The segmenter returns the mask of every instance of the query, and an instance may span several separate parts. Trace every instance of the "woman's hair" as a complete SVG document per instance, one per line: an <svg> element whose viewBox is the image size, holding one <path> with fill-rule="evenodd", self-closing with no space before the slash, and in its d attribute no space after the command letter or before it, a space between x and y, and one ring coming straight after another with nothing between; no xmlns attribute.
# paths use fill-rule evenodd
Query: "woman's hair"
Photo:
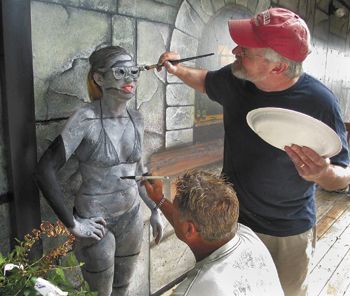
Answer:
<svg viewBox="0 0 350 296"><path fill-rule="evenodd" d="M265 51L265 58L270 61L273 62L283 62L288 64L288 68L286 72L285 73L286 77L293 78L297 77L301 75L303 71L302 62L300 62L294 61L282 56L271 48L266 48Z"/></svg>
<svg viewBox="0 0 350 296"><path fill-rule="evenodd" d="M87 77L87 84L88 92L89 96L92 101L101 99L102 95L102 91L99 85L94 81L93 74L97 72L98 73L103 73L112 66L115 61L115 57L121 55L126 55L131 56L124 48L117 46L109 46L107 47L101 48L95 51L90 55L89 60L90 66L90 70Z"/></svg>
<svg viewBox="0 0 350 296"><path fill-rule="evenodd" d="M228 239L234 236L237 228L237 223L239 212L239 203L235 192L231 185L224 180L223 178L209 172L193 170L186 173L176 181L176 194L175 199L179 209L180 219L189 219L193 221L196 226L197 230L203 238L209 241L216 240Z"/></svg>

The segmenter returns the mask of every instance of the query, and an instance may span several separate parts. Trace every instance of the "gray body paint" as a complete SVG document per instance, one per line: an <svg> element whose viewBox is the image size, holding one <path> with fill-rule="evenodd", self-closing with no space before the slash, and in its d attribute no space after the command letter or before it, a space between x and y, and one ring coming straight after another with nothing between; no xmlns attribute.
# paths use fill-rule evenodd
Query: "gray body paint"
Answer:
<svg viewBox="0 0 350 296"><path fill-rule="evenodd" d="M93 290L97 291L99 296L128 295L128 286L134 270L142 242L143 222L140 211L140 196L152 212L150 222L154 232L161 239L163 226L159 213L154 204L148 197L143 187L134 180L124 180L119 177L131 175L142 175L145 171L142 160L142 146L144 129L142 116L138 111L126 109L126 103L134 96L137 77L129 71L121 78L110 67L132 67L134 63L129 55L120 52L116 47L110 47L104 51L100 51L90 56L94 83L100 87L102 92L102 97L76 111L70 118L60 136L58 141L65 149L50 150L39 169L43 173L37 175L42 177L41 188L45 190L45 197L51 201L51 205L60 218L64 220L72 233L77 237L77 243L75 249L78 259L85 263L83 267L83 276ZM74 202L75 208L73 223L69 211L61 198L63 193L59 188L56 174L59 167L50 164L50 159L67 160L71 157L73 152L79 161L79 167L82 177L82 183ZM46 168L50 173L51 178L44 179ZM66 154L55 158L53 153Z"/></svg>

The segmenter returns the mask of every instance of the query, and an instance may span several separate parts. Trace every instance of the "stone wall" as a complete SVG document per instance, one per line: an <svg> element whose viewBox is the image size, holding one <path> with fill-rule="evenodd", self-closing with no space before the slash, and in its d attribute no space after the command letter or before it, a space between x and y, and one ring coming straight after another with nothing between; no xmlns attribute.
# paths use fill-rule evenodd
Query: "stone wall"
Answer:
<svg viewBox="0 0 350 296"><path fill-rule="evenodd" d="M307 21L312 33L313 51L305 63L305 70L309 72L327 84L339 97L345 120L350 122L350 78L349 65L350 61L349 38L349 15L342 18L328 15L328 0L278 0L272 1L258 0L31 0L35 105L38 151L38 158L60 131L66 120L75 110L89 101L85 84L88 67L88 57L96 48L107 45L121 45L132 53L138 64L155 64L160 54L167 50L176 50L184 57L200 54L202 50L210 48L202 45L208 28L214 24L222 23L221 38L229 38L226 25L227 17L236 17L254 14L272 5L286 7L298 13ZM135 98L130 103L130 107L141 111L145 119L145 147L144 156L146 164L152 154L165 149L193 143L196 94L193 90L185 86L175 77L166 75L165 71L157 72L152 70L141 74ZM166 238L160 246L152 248L151 259L149 259L148 219L149 211L143 207L145 222L144 245L136 278L134 295L148 295L148 265L151 260L151 290L155 291L178 276L193 264L193 258L186 246L178 242L173 236L171 227L167 225ZM80 182L76 161L73 159L68 162L60 178L66 194L67 202L71 204L73 197ZM0 127L0 195L8 192L5 148ZM0 216L4 225L3 229L9 229L7 203L0 205ZM57 219L44 200L42 200L42 217L53 221ZM5 253L8 249L8 230L0 234L0 250ZM188 65L199 65L193 62ZM207 60L213 61L214 57Z"/></svg>

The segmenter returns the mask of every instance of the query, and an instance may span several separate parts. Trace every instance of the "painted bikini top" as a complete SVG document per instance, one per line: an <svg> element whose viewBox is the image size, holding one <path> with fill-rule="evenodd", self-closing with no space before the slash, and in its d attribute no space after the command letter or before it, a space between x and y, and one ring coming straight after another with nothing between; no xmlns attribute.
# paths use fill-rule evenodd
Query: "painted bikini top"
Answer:
<svg viewBox="0 0 350 296"><path fill-rule="evenodd" d="M142 153L141 148L141 138L140 131L135 123L138 119L135 113L127 109L127 112L134 131L134 143L132 151L125 161L120 161L118 153L106 130L104 121L114 119L111 117L103 118L102 109L100 105L100 118L94 118L88 119L93 121L93 125L98 124L99 128L95 126L91 127L92 132L99 131L99 134L97 142L93 143L88 139L84 139L78 148L76 153L78 158L81 162L90 166L103 167L112 167L120 164L133 163L140 161ZM118 142L120 146L123 142L123 134ZM126 129L131 128L129 121L126 126Z"/></svg>

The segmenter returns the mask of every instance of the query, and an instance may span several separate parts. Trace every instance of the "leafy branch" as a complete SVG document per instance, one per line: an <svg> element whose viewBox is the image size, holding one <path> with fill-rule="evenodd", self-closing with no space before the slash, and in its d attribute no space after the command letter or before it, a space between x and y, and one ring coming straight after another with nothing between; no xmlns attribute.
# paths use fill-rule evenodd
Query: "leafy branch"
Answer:
<svg viewBox="0 0 350 296"><path fill-rule="evenodd" d="M70 296L96 296L97 292L91 292L87 283L83 280L81 276L77 279L81 286L75 287L72 283L66 276L67 271L71 271L81 266L71 251L75 238L59 220L55 225L48 222L44 222L40 225L40 229L33 229L31 234L27 234L22 241L17 240L17 244L7 256L3 256L0 252L0 295L7 296L15 296L19 295L30 296L35 296L40 295L34 288L35 279L39 277L44 278L61 289L68 292ZM29 254L35 243L45 236L51 238L63 237L67 239L38 259L33 261L29 260ZM12 264L12 269L5 272L5 267ZM65 256L65 264L57 264Z"/></svg>

